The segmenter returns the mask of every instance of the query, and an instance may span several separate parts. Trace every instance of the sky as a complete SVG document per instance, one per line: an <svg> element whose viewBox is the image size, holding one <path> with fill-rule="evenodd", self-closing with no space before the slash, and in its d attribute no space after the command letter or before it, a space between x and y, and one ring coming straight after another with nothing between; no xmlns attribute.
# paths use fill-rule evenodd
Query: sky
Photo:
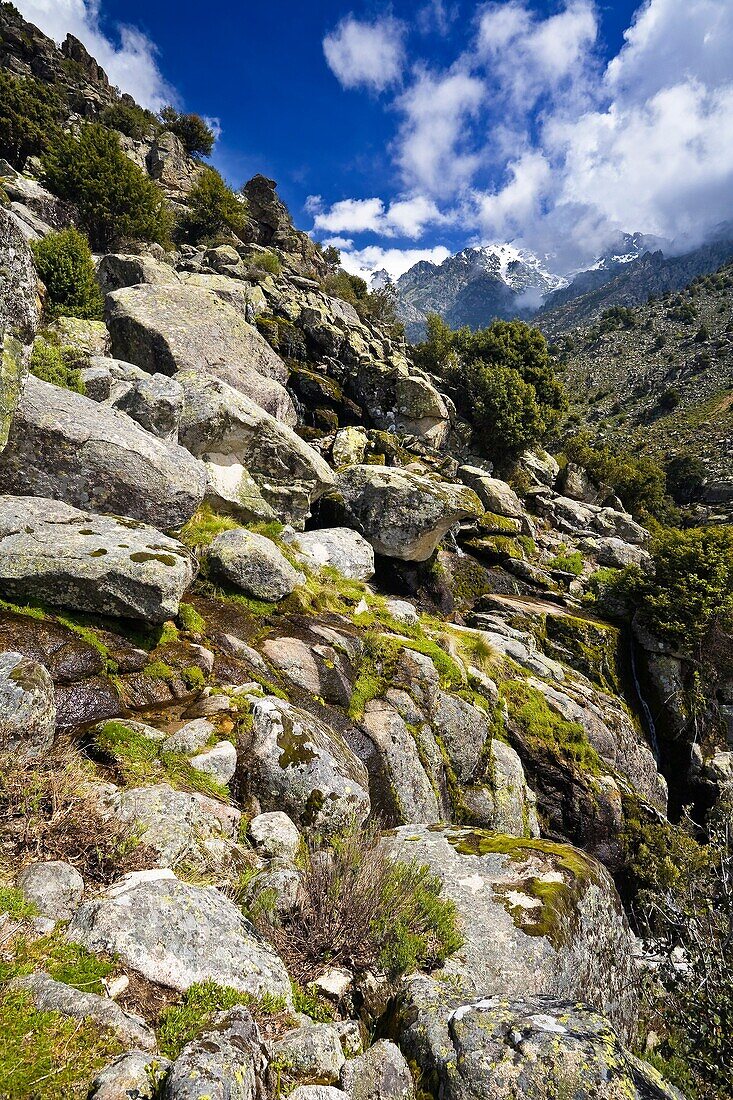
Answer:
<svg viewBox="0 0 733 1100"><path fill-rule="evenodd" d="M69 30L82 40L119 87L153 110L168 102L208 117L219 136L212 161L236 188L258 171L273 177L298 226L341 249L344 267L363 274L384 267L395 277L423 258L437 263L462 247L508 241L539 253L554 272L565 274L591 263L621 232L644 232L672 241L677 250L696 246L733 216L733 0L509 0L322 0L305 4L300 0L212 0L207 4L182 0L13 0L22 13L59 42Z"/></svg>

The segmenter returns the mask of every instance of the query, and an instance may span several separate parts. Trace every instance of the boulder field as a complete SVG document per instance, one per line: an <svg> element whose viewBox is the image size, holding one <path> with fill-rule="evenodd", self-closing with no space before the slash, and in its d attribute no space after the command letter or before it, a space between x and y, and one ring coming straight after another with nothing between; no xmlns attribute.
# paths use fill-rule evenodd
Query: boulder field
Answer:
<svg viewBox="0 0 733 1100"><path fill-rule="evenodd" d="M165 254L158 246L96 257L106 322L59 319L54 340L75 352L81 393L27 373L39 321L38 286L25 237L49 233L38 192L16 181L12 213L0 205L0 254L10 259L0 286L0 767L3 779L2 928L24 952L8 990L32 1022L40 1012L86 1055L84 1088L92 1100L266 1100L288 1094L295 1100L680 1100L681 1095L636 1055L641 979L634 939L613 875L623 869L631 823L666 821L668 793L651 732L622 676L628 639L583 602L598 569L648 561L648 532L577 469L563 471L539 446L520 455L512 486L480 456L442 383L414 365L402 336L325 290L323 259L293 225L270 180L252 180L247 238ZM128 144L129 152L182 205L199 169L173 134ZM267 250L279 262L252 263Z"/></svg>

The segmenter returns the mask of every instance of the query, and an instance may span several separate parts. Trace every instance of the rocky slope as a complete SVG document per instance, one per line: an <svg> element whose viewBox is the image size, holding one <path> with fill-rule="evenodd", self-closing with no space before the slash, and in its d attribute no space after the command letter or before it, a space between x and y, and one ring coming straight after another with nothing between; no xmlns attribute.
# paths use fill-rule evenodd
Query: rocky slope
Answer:
<svg viewBox="0 0 733 1100"><path fill-rule="evenodd" d="M697 278L678 294L667 294L626 314L605 316L598 323L581 325L559 340L566 384L583 420L606 438L642 449L668 461L678 457L695 458L701 463L707 482L698 496L712 507L730 502L733 491L730 478L733 455L733 422L731 418L731 394L733 390L733 266L728 262L711 275Z"/></svg>
<svg viewBox="0 0 733 1100"><path fill-rule="evenodd" d="M613 877L624 878L632 830L667 827L669 784L680 801L679 759L645 717L628 670L629 636L583 604L598 569L648 561L649 534L611 493L537 449L520 457L521 497L471 451L470 432L436 382L411 364L405 344L321 288L318 257L262 176L248 183L249 219L244 240L167 252L155 245L97 257L97 278L106 295L105 321L41 320L38 283L25 239L52 231L57 203L30 174L11 172L2 179L13 205L0 209L0 324L5 445L0 454L0 945L0 1096L265 1100L288 1093L296 1100L503 1099L680 1100L681 1094L636 1056L641 977L635 941ZM30 348L42 324L47 337L75 350L85 393L72 392L26 374ZM669 646L642 636L635 655L671 716L684 714L664 689L673 680L682 694L693 671ZM706 797L724 781L724 746L710 736L693 760ZM166 185L182 206L194 165L184 158ZM278 255L277 275L251 266L253 244ZM391 883L372 916L376 883ZM374 948L375 926L391 954Z"/></svg>

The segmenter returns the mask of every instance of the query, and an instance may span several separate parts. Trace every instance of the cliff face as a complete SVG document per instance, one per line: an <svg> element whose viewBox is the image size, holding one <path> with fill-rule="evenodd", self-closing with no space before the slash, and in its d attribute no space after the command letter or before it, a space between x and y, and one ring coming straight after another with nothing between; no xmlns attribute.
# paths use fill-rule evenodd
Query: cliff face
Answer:
<svg viewBox="0 0 733 1100"><path fill-rule="evenodd" d="M700 819L726 784L722 726L727 670L692 725L682 699L696 672L684 656L646 636L637 657L662 694L665 677L680 687L674 754L626 679L628 638L619 625L587 612L601 570L650 565L650 535L610 490L536 447L518 456L513 485L496 477L439 381L415 367L400 332L329 292L324 262L263 175L245 185L249 219L240 234L167 250L144 242L94 258L105 319L39 316L38 286L28 245L76 216L29 175L11 171L1 180L11 202L0 208L0 329L14 358L1 374L7 442L0 456L0 906L5 907L0 1022L12 1041L8 1096L266 1100L290 1089L295 1100L407 1100L417 1094L461 1100L680 1099L681 1094L632 1054L640 1006L633 938L614 875L629 896L635 838L644 837L646 868L684 834L668 820L668 778L706 720L706 737L681 785ZM81 102L100 105L114 95L95 63L68 39L62 53L3 5L3 64L50 81L73 71ZM188 173L200 166L163 133L127 148L185 211ZM33 341L62 361L57 375L27 374Z"/></svg>

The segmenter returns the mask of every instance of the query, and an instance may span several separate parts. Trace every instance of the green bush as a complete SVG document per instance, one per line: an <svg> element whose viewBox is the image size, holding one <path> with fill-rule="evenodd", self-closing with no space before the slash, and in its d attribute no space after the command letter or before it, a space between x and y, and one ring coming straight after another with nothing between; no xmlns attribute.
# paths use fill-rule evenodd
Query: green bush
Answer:
<svg viewBox="0 0 733 1100"><path fill-rule="evenodd" d="M175 134L179 137L188 153L194 155L198 154L209 157L213 149L215 138L214 133L198 114L180 114L171 106L165 106L160 114L160 120L165 129Z"/></svg>
<svg viewBox="0 0 733 1100"><path fill-rule="evenodd" d="M103 297L96 280L94 264L88 242L78 230L71 228L57 233L51 233L44 238L31 244L37 271L48 292L47 311L50 316L62 315L95 320L102 318L104 304Z"/></svg>
<svg viewBox="0 0 733 1100"><path fill-rule="evenodd" d="M59 135L50 144L42 159L44 181L51 191L76 205L93 247L107 250L126 238L167 244L173 222L164 195L158 186L122 152L117 135L99 124L86 124L78 138L70 134Z"/></svg>
<svg viewBox="0 0 733 1100"><path fill-rule="evenodd" d="M229 188L221 176L214 168L206 167L201 173L187 199L188 211L181 221L181 227L189 241L196 243L213 238L226 229L236 232L242 229L247 219L247 204Z"/></svg>
<svg viewBox="0 0 733 1100"><path fill-rule="evenodd" d="M733 530L729 527L708 527L685 530L673 529L661 530L651 546L652 568L647 571L631 566L622 571L615 584L615 590L624 595L631 605L640 609L647 625L654 634L678 644L688 651L696 651L715 622L728 627L733 616Z"/></svg>
<svg viewBox="0 0 733 1100"><path fill-rule="evenodd" d="M79 361L78 356L72 348L65 348L49 343L42 338L38 338L34 344L30 364L30 371L35 377L52 384L81 394L85 394L85 386L78 367Z"/></svg>
<svg viewBox="0 0 733 1100"><path fill-rule="evenodd" d="M404 336L404 328L397 316L397 300L395 288L390 285L370 293L366 281L341 269L331 272L321 283L323 290L332 297L337 297L353 306L361 320L381 324L391 329L395 337ZM327 248L324 258L328 252L329 262L333 260L336 250L329 251Z"/></svg>
<svg viewBox="0 0 733 1100"><path fill-rule="evenodd" d="M417 365L446 379L453 386L453 394L461 412L475 428L477 441L486 455L499 459L505 459L541 438L556 427L566 404L563 388L555 373L544 338L539 331L521 322L497 321L487 328L473 333L467 327L453 333L438 315L432 313L427 320L427 339L412 350Z"/></svg>
<svg viewBox="0 0 733 1100"><path fill-rule="evenodd" d="M120 101L106 107L99 117L99 122L103 125L118 131L134 140L140 141L145 139L151 130L159 129L158 121L153 113L138 106L137 104Z"/></svg>
<svg viewBox="0 0 733 1100"><path fill-rule="evenodd" d="M0 72L0 157L7 159L15 168L22 168L28 157L41 154L49 142L58 134L63 112L60 99L54 90L31 77L17 77L8 72Z"/></svg>
<svg viewBox="0 0 733 1100"><path fill-rule="evenodd" d="M270 250L263 252L253 252L247 256L247 263L250 270L255 271L260 271L268 274L279 275L282 269L282 264L278 255Z"/></svg>
<svg viewBox="0 0 733 1100"><path fill-rule="evenodd" d="M671 503L666 495L667 484L664 468L652 457L634 454L620 447L614 449L592 438L588 432L580 432L564 440L563 451L565 458L585 468L595 482L602 485L609 485L618 495L627 509L635 516L642 519L651 516L661 519L674 519Z"/></svg>

